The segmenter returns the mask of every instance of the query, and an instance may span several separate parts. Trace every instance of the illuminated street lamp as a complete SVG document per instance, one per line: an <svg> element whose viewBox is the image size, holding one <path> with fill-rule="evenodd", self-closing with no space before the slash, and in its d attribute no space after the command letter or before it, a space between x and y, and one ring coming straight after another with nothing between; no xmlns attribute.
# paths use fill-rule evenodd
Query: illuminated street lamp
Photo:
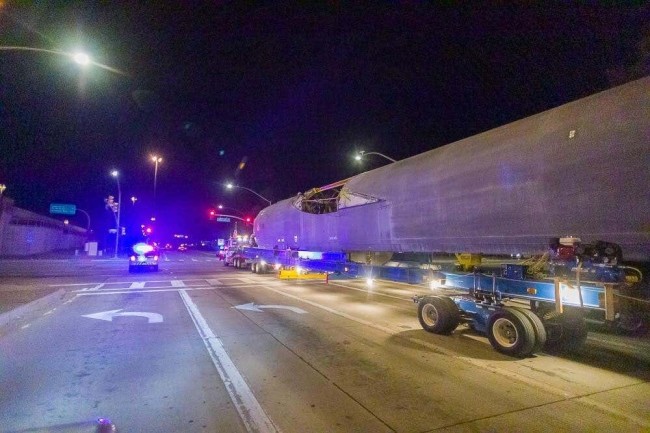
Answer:
<svg viewBox="0 0 650 433"><path fill-rule="evenodd" d="M241 186L232 184L233 183L228 183L224 186L228 189L239 188L244 189L254 194L267 202L268 202L269 207L272 203L271 200L270 200L266 198L260 194L246 187Z"/></svg>
<svg viewBox="0 0 650 433"><path fill-rule="evenodd" d="M53 54L67 57L82 66L93 65L117 74L126 75L125 73L117 69L104 64L102 64L92 60L88 54L81 52L68 52L60 50L55 50L42 48L19 46L0 46L0 51L27 51L45 53Z"/></svg>
<svg viewBox="0 0 650 433"><path fill-rule="evenodd" d="M131 200L133 205L134 205L137 200L138 200L137 197L133 196L129 199Z"/></svg>
<svg viewBox="0 0 650 433"><path fill-rule="evenodd" d="M2 196L6 188L6 185L4 184L0 184L0 196Z"/></svg>
<svg viewBox="0 0 650 433"><path fill-rule="evenodd" d="M360 161L362 160L365 155L372 155L372 154L380 156L392 162L397 162L396 160L378 152L371 152L359 151L355 156L355 160Z"/></svg>
<svg viewBox="0 0 650 433"><path fill-rule="evenodd" d="M242 216L244 215L244 213L237 209L230 207L225 206L221 204L220 204L216 207L220 210L227 209L229 209L236 212Z"/></svg>
<svg viewBox="0 0 650 433"><path fill-rule="evenodd" d="M116 230L115 249L114 258L117 258L119 242L120 228L120 224L121 202L121 189L119 179L119 172L116 170L112 170L111 174L116 180L118 188L118 200L117 207L116 226Z"/></svg>
<svg viewBox="0 0 650 433"><path fill-rule="evenodd" d="M91 60L89 56L85 53L81 52L77 52L72 55L73 60L77 63L83 66L86 66L91 63Z"/></svg>

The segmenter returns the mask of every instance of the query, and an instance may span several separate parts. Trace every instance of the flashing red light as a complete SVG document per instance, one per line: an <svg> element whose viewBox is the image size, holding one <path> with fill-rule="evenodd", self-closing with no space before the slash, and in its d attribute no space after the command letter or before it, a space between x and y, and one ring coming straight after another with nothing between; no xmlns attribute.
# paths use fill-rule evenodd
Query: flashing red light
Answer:
<svg viewBox="0 0 650 433"><path fill-rule="evenodd" d="M146 233L148 234L152 233L152 229L151 227L147 227L146 229Z"/></svg>
<svg viewBox="0 0 650 433"><path fill-rule="evenodd" d="M217 213L213 210L210 210L209 212L210 216L215 216L216 214Z"/></svg>
<svg viewBox="0 0 650 433"><path fill-rule="evenodd" d="M250 222L251 220L250 216L249 218L248 216L246 219L246 222Z"/></svg>

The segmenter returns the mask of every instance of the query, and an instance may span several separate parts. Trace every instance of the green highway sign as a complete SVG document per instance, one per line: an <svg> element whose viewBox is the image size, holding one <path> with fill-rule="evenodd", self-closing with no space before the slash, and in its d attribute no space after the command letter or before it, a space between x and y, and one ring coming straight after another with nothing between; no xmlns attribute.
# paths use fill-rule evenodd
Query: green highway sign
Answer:
<svg viewBox="0 0 650 433"><path fill-rule="evenodd" d="M217 217L216 221L219 222L231 222L231 219L228 217Z"/></svg>
<svg viewBox="0 0 650 433"><path fill-rule="evenodd" d="M72 215L76 215L76 205L71 204L50 203L50 214Z"/></svg>

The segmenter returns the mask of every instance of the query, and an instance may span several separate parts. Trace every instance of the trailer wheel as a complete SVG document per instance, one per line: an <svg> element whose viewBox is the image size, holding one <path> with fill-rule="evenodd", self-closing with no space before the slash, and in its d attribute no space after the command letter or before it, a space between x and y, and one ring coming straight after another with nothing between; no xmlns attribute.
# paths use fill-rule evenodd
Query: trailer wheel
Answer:
<svg viewBox="0 0 650 433"><path fill-rule="evenodd" d="M548 334L546 346L547 350L553 352L574 352L580 349L587 339L588 331L584 317L580 312L570 311L553 318L545 323Z"/></svg>
<svg viewBox="0 0 650 433"><path fill-rule="evenodd" d="M543 323L541 319L533 312L525 308L517 307L507 307L516 310L520 312L527 317L527 318L531 323L533 327L535 335L535 343L532 354L534 353L542 351L546 343L547 339L547 333Z"/></svg>
<svg viewBox="0 0 650 433"><path fill-rule="evenodd" d="M457 308L455 315L448 302L439 297L430 296L421 298L418 307L418 318L421 325L426 331L438 334L447 334L457 327L459 315Z"/></svg>
<svg viewBox="0 0 650 433"><path fill-rule="evenodd" d="M531 322L526 315L517 310L508 308L503 308L496 311L489 317L487 330L488 332L488 338L493 348L499 352L510 356L523 357L529 356L533 351L536 343L535 330Z"/></svg>
<svg viewBox="0 0 650 433"><path fill-rule="evenodd" d="M447 332L451 333L457 328L461 321L461 317L459 308L453 300L448 296L436 296L448 305L448 312L450 316L448 328L449 328Z"/></svg>

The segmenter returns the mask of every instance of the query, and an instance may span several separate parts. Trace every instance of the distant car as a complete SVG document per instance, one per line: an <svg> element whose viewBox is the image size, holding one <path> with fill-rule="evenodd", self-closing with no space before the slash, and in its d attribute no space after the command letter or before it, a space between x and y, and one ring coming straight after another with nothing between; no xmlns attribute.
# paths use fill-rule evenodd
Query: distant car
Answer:
<svg viewBox="0 0 650 433"><path fill-rule="evenodd" d="M129 257L129 272L134 272L140 270L158 271L159 269L158 263L160 257L159 250L154 246L144 243L137 243L132 248L132 252Z"/></svg>
<svg viewBox="0 0 650 433"><path fill-rule="evenodd" d="M185 244L181 244L181 246L180 244L177 250L181 252L183 252L187 251L188 248L187 247Z"/></svg>

